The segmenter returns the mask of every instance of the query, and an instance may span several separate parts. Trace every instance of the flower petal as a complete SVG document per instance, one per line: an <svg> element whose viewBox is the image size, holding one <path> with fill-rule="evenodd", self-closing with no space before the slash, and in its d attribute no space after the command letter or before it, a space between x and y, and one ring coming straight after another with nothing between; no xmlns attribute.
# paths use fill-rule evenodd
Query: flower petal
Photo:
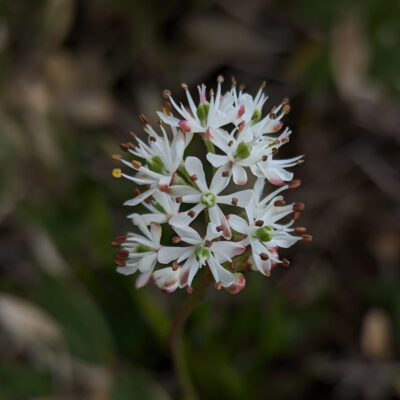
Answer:
<svg viewBox="0 0 400 400"><path fill-rule="evenodd" d="M162 233L162 229L159 223L155 222L152 222L150 225L150 231L152 236L152 240L154 244L159 246ZM143 221L143 218L142 219Z"/></svg>
<svg viewBox="0 0 400 400"><path fill-rule="evenodd" d="M223 287L227 287L233 284L235 280L235 278L233 274L221 266L213 256L209 256L211 257L208 260L208 264L211 271L213 275L214 279L217 283L219 282L221 283Z"/></svg>
<svg viewBox="0 0 400 400"><path fill-rule="evenodd" d="M232 205L232 201L233 199L237 199L237 203L236 205L243 208L247 206L250 202L252 199L253 194L253 190L250 189L242 191L223 196L218 196L217 199L218 203L224 203L222 204Z"/></svg>
<svg viewBox="0 0 400 400"><path fill-rule="evenodd" d="M162 247L158 252L158 261L163 264L167 264L171 262L172 261L177 260L180 256L186 252L188 248L186 247L173 247L165 246L167 247Z"/></svg>
<svg viewBox="0 0 400 400"><path fill-rule="evenodd" d="M227 186L229 184L230 178L230 174L226 177L221 174L227 170L223 167L220 167L215 173L210 186L210 190L213 194L217 195L223 191Z"/></svg>
<svg viewBox="0 0 400 400"><path fill-rule="evenodd" d="M150 270L141 274L140 274L136 281L135 285L137 289L141 288L147 285L149 282L151 278L152 272L152 270Z"/></svg>
<svg viewBox="0 0 400 400"><path fill-rule="evenodd" d="M208 187L206 182L205 175L202 163L201 162L197 157L187 157L185 161L185 167L190 176L196 175L197 177L196 183L201 191L203 192L207 192L208 191Z"/></svg>
<svg viewBox="0 0 400 400"><path fill-rule="evenodd" d="M213 153L207 153L206 159L210 162L210 164L217 168L222 166L228 163L229 161L229 160L228 156L215 154Z"/></svg>
<svg viewBox="0 0 400 400"><path fill-rule="evenodd" d="M244 234L248 234L250 228L248 223L242 218L234 214L230 214L228 217L228 222L232 229L240 233Z"/></svg>
<svg viewBox="0 0 400 400"><path fill-rule="evenodd" d="M235 184L239 185L243 185L247 183L247 174L245 168L242 167L235 163L234 162L232 169L233 180Z"/></svg>

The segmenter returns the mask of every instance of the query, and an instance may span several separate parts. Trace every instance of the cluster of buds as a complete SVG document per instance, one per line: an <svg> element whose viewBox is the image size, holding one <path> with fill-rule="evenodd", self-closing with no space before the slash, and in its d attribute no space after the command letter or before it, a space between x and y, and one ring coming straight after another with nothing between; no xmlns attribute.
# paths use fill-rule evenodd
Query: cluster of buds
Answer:
<svg viewBox="0 0 400 400"><path fill-rule="evenodd" d="M130 158L117 154L113 158L132 170L132 174L123 173L120 167L113 170L113 177L123 177L135 183L134 197L126 201L124 205L145 207L146 212L129 214L129 217L139 232L117 237L111 245L119 248L116 257L117 271L126 275L137 273L136 288L144 287L150 280L167 293L185 287L190 294L194 277L200 269L208 267L214 279L216 289L224 288L231 293L237 293L245 287L244 271L258 271L269 277L272 268L278 265L289 266L289 260L279 257L280 248L288 248L299 240L312 241L304 227L293 227L304 207L303 203L286 204L281 193L287 190L297 188L302 183L287 169L303 162L302 156L286 159L276 159L279 148L289 141L291 130L283 128L282 118L290 111L289 101L285 99L263 116L263 106L267 99L263 84L254 98L241 87L237 88L233 78L231 89L222 94L223 79L220 75L215 93L212 89L207 97L205 85L198 86L199 102L195 103L186 84L181 84L187 95L187 105L177 104L166 89L163 94L167 101L165 107L157 113L160 119L160 132L154 131L143 114L139 118L149 139L145 142L132 133L135 143L122 143L121 148ZM204 160L188 154L187 147L196 133L203 139L206 154ZM265 194L264 185L266 181L277 187L271 193ZM252 176L252 188L242 188L247 184L249 172ZM209 164L205 170L212 171L212 176L206 177L204 164Z"/></svg>

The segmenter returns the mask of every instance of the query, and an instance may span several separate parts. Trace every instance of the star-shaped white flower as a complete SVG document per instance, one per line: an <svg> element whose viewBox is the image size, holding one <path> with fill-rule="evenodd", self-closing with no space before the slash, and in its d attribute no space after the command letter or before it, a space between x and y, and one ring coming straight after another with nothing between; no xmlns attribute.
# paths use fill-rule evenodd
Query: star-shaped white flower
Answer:
<svg viewBox="0 0 400 400"><path fill-rule="evenodd" d="M179 273L179 283L180 287L187 286L191 286L193 278L201 267L208 265L216 283L220 283L224 287L228 287L235 282L235 277L233 273L224 268L221 263L228 261L232 261L232 257L242 254L245 249L242 243L223 241L212 241L217 235L208 227L206 238L202 238L194 229L188 226L174 226L173 228L179 236L181 241L190 244L186 247L162 247L157 255L160 263L167 264L175 261L179 264L186 259Z"/></svg>
<svg viewBox="0 0 400 400"><path fill-rule="evenodd" d="M149 282L158 258L158 252L160 248L160 242L162 231L160 224L153 222L150 225L150 229L146 226L140 215L136 215L133 219L134 224L139 228L143 235L133 233L129 233L126 242L122 244L122 252L127 252L126 257L125 266L121 266L117 268L118 272L125 275L129 275L138 272L139 270L140 274L136 282L136 287L140 288L144 286Z"/></svg>
<svg viewBox="0 0 400 400"><path fill-rule="evenodd" d="M138 145L128 149L130 153L139 158L144 159L146 163L143 165L138 161L129 162L125 160L121 160L124 164L137 171L137 175L133 176L121 174L126 178L140 185L147 185L148 189L134 198L125 202L124 205L134 206L142 202L157 190L166 191L171 182L178 167L182 160L184 151L187 144L185 135L182 131L172 127L173 135L172 143L169 140L165 128L161 126L163 136L159 136L150 125L146 125L145 129L149 136L149 144L147 144L139 138L136 138Z"/></svg>
<svg viewBox="0 0 400 400"><path fill-rule="evenodd" d="M218 204L224 204L245 207L251 199L252 194L252 190L246 190L227 195L219 195L226 188L229 183L229 174L225 175L225 171L221 168L216 171L209 188L205 178L202 162L197 157L187 157L185 161L185 167L188 173L199 189L193 188L194 187L176 185L170 187L170 193L184 203L192 203L196 204L193 208L188 211L182 212L170 219L171 226L183 226L188 225L198 216L200 212L207 208L211 225L219 230L225 238L230 239L231 233L226 218Z"/></svg>
<svg viewBox="0 0 400 400"><path fill-rule="evenodd" d="M173 99L169 91L165 91L164 93L171 103L181 118L174 117L173 115L162 112L157 113L161 120L171 126L180 127L184 132L191 133L205 133L210 127L217 128L223 126L231 122L234 117L235 112L235 108L233 104L234 99L232 95L232 91L227 92L222 96L221 89L221 84L223 80L218 80L216 95L211 91L210 101L207 100L206 93L206 85L198 86L199 96L199 104L196 105L188 89L187 85L183 84L187 97L189 108L185 107L182 103L179 106Z"/></svg>
<svg viewBox="0 0 400 400"><path fill-rule="evenodd" d="M247 236L242 242L243 245L250 245L254 261L259 271L265 275L269 275L273 263L281 263L282 261L278 258L276 248L280 247L287 248L303 238L302 237L291 235L294 230L291 226L293 225L294 219L287 224L279 224L278 221L290 214L294 212L293 204L287 205L276 205L276 202L282 203L283 197L278 194L289 187L287 185L278 189L262 200L261 195L264 184L263 180L258 180L254 193L253 199L246 208L247 220L233 214L229 215L229 223L233 230Z"/></svg>

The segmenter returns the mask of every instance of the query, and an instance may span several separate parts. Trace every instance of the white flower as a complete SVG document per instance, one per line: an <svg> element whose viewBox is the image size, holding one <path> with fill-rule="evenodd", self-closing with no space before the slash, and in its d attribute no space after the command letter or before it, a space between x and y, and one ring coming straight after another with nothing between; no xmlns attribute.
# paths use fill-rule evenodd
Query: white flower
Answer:
<svg viewBox="0 0 400 400"><path fill-rule="evenodd" d="M207 132L208 128L217 128L232 122L235 113L234 100L232 92L228 92L223 95L221 93L221 84L224 80L219 77L217 87L216 96L212 91L209 103L206 97L206 85L198 86L199 96L199 104L196 105L188 89L187 85L183 84L188 100L189 108L186 108L183 104L177 105L171 96L169 91L164 92L181 118L177 118L172 115L166 114L162 112L157 113L161 120L171 126L180 127L184 132L191 133L200 133Z"/></svg>
<svg viewBox="0 0 400 400"><path fill-rule="evenodd" d="M168 223L170 219L174 216L178 214L179 210L180 204L176 202L174 198L167 194L167 193L156 190L152 195L150 202L144 202L141 204L151 212L147 214L141 214L141 217L146 226L152 222L156 222L160 224L164 223ZM129 214L128 218L134 218L138 213L134 213L130 215Z"/></svg>
<svg viewBox="0 0 400 400"><path fill-rule="evenodd" d="M261 161L254 165L250 167L254 175L258 177L266 178L271 184L279 186L284 185L285 182L290 182L293 178L293 173L286 170L286 168L293 167L299 163L303 156L299 156L289 159L273 159L273 156L271 154L265 161Z"/></svg>
<svg viewBox="0 0 400 400"><path fill-rule="evenodd" d="M231 262L231 257L242 254L245 248L241 243L225 241L212 241L216 236L209 227L205 238L201 238L199 234L192 228L188 226L175 226L174 229L182 241L190 245L186 247L162 247L159 252L158 257L160 263L167 264L173 261L179 263L186 260L179 273L179 285L182 287L187 285L191 286L194 277L200 268L207 264L209 267L216 283L220 283L224 287L230 287L235 281L235 276L220 264L227 261Z"/></svg>
<svg viewBox="0 0 400 400"><path fill-rule="evenodd" d="M223 236L228 239L232 236L225 216L219 206L221 204L233 205L243 207L250 201L252 194L252 190L247 190L227 195L219 195L225 189L229 182L229 175L224 177L224 170L220 169L216 171L209 188L206 182L205 175L201 161L195 157L187 157L185 163L185 168L197 186L198 190L192 187L179 185L170 187L170 193L179 198L185 203L192 203L196 204L193 208L188 211L179 213L176 217L171 218L170 223L173 226L180 226L190 224L200 212L207 208L211 224L215 227L222 231Z"/></svg>
<svg viewBox="0 0 400 400"><path fill-rule="evenodd" d="M143 235L133 233L129 233L126 241L122 245L122 249L117 254L117 258L127 259L124 261L119 260L117 271L122 274L129 275L139 271L140 275L136 281L136 287L140 288L144 286L149 282L158 258L157 254L160 248L160 242L162 231L160 224L153 222L150 225L150 230L144 223L140 215L136 215L133 219L134 224L139 228Z"/></svg>
<svg viewBox="0 0 400 400"><path fill-rule="evenodd" d="M289 234L295 230L291 227L294 221L294 219L287 224L279 224L278 221L290 214L294 212L294 205L275 205L278 204L283 204L283 197L278 194L289 187L287 185L278 189L262 200L260 199L262 191L264 185L263 180L258 180L254 193L253 199L246 208L246 212L248 221L236 215L229 215L229 223L233 230L247 236L242 242L244 246L250 244L254 261L259 271L265 275L269 275L272 267L272 263L281 263L282 261L278 258L276 248L278 247L287 248L303 238Z"/></svg>
<svg viewBox="0 0 400 400"><path fill-rule="evenodd" d="M142 202L157 190L166 191L168 188L179 165L182 160L184 151L187 144L185 135L182 131L172 128L174 136L172 142L169 141L165 128L161 126L163 136L159 136L150 125L146 125L145 130L149 135L149 144L144 143L140 138L136 138L139 145L129 149L129 152L135 156L146 161L145 165L138 161L129 162L125 160L121 160L124 164L137 171L137 175L133 176L121 174L126 178L140 185L147 185L148 189L134 198L125 202L125 205L134 206Z"/></svg>
<svg viewBox="0 0 400 400"><path fill-rule="evenodd" d="M231 172L235 184L242 185L247 184L247 175L245 167L249 167L254 175L258 177L262 176L269 180L272 184L281 185L286 181L291 181L294 175L284 169L296 165L302 156L287 160L273 160L273 154L286 142L291 130L287 129L277 138L263 136L258 138L254 136L253 128L246 126L241 131L236 128L229 134L224 129L213 130L211 134L211 140L217 147L225 153L224 155L207 152L207 159L215 168L222 167Z"/></svg>
<svg viewBox="0 0 400 400"><path fill-rule="evenodd" d="M171 293L181 286L179 284L179 279L180 269L175 270L170 267L164 267L166 268L161 268L153 272L152 276L155 284L166 293Z"/></svg>

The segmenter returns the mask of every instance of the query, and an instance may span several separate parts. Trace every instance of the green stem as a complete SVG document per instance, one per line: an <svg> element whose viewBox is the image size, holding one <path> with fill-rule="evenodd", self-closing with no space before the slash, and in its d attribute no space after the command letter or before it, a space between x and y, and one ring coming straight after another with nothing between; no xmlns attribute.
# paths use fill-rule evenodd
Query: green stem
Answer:
<svg viewBox="0 0 400 400"><path fill-rule="evenodd" d="M198 398L195 389L191 380L189 369L185 358L182 335L185 323L197 305L203 298L212 280L212 275L209 269L206 267L199 284L190 296L185 300L177 311L172 321L171 328L168 336L170 349L176 373L183 395L183 400L197 400Z"/></svg>

